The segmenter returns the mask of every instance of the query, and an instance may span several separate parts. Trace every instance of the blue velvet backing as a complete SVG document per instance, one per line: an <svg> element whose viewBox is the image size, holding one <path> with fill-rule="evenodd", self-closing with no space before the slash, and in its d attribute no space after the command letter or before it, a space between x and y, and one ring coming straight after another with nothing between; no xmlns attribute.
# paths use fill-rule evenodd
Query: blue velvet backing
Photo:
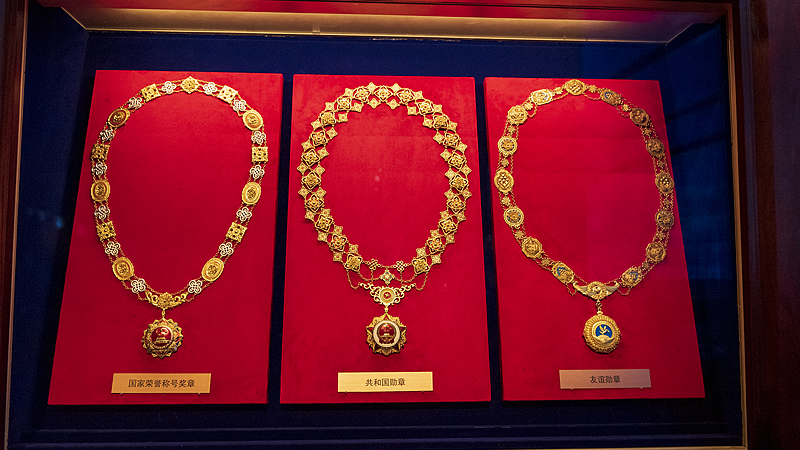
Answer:
<svg viewBox="0 0 800 450"><path fill-rule="evenodd" d="M668 44L468 41L307 37L209 36L163 34L86 32L59 9L44 8L31 1L30 9L21 170L9 441L13 448L51 448L60 444L173 448L181 443L189 447L226 448L233 446L359 448L611 447L634 446L742 445L741 429L730 129L724 23L695 25ZM484 201L485 259L493 401L487 404L288 406L278 404L285 242L290 113L292 75L305 73L453 76L470 76L476 79L482 179L489 180L482 84L484 77L565 77L651 79L660 80L676 183L706 391L706 399L642 400L502 403L490 203ZM96 69L273 72L285 75L278 228L268 405L54 407L46 404L94 73ZM489 199L491 183L484 182L481 194Z"/></svg>

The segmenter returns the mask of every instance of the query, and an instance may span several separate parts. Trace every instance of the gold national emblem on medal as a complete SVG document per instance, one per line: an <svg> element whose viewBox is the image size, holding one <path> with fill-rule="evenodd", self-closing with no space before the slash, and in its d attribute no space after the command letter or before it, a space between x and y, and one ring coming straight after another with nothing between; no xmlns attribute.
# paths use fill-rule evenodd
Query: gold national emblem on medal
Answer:
<svg viewBox="0 0 800 450"><path fill-rule="evenodd" d="M224 262L220 259L215 257L208 260L204 266L201 273L202 277L208 282L212 282L219 278L223 271L224 267Z"/></svg>
<svg viewBox="0 0 800 450"><path fill-rule="evenodd" d="M183 338L182 330L177 323L170 319L163 318L152 322L144 332L142 339L143 348L154 357L162 358L169 357L172 353L176 352L179 346L181 346Z"/></svg>
<svg viewBox="0 0 800 450"><path fill-rule="evenodd" d="M404 346L406 342L406 328L400 321L398 317L394 317L385 312L382 316L375 317L370 325L366 326L367 342L373 352L388 356L394 353L398 353Z"/></svg>
<svg viewBox="0 0 800 450"><path fill-rule="evenodd" d="M131 278L134 274L134 268L132 262L128 258L124 257L118 257L112 264L112 269L116 277L121 281L125 281Z"/></svg>
<svg viewBox="0 0 800 450"><path fill-rule="evenodd" d="M91 196L93 200L97 202L101 202L105 201L109 198L110 192L110 183L106 180L103 179L95 181L92 185L91 190Z"/></svg>
<svg viewBox="0 0 800 450"><path fill-rule="evenodd" d="M261 192L261 186L256 182L248 182L243 189L242 196L242 201L247 205L255 205L260 198Z"/></svg>
<svg viewBox="0 0 800 450"><path fill-rule="evenodd" d="M607 316L602 314L597 314L588 320L585 324L583 335L586 343L593 351L604 354L609 353L616 349L620 340L620 331L614 320Z"/></svg>

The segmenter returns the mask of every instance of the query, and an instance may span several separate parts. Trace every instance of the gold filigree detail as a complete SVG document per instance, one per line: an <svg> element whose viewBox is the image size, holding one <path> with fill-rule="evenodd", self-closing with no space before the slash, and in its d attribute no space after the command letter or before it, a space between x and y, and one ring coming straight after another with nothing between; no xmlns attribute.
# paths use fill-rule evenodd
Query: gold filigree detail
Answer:
<svg viewBox="0 0 800 450"><path fill-rule="evenodd" d="M121 127L127 120L130 116L130 111L125 108L118 108L107 118L107 123L110 127L117 128Z"/></svg>
<svg viewBox="0 0 800 450"><path fill-rule="evenodd" d="M586 91L587 85L581 81L576 79L573 79L566 82L563 86L564 90L570 94L575 96L582 95Z"/></svg>
<svg viewBox="0 0 800 450"><path fill-rule="evenodd" d="M265 146L261 147L252 147L252 162L255 164L268 162L268 147Z"/></svg>
<svg viewBox="0 0 800 450"><path fill-rule="evenodd" d="M239 224L233 221L226 235L226 238L240 243L247 229L247 227L243 225Z"/></svg>
<svg viewBox="0 0 800 450"><path fill-rule="evenodd" d="M242 194L242 202L247 205L251 206L256 204L260 198L261 194L261 187L259 183L255 182L248 182L243 189Z"/></svg>
<svg viewBox="0 0 800 450"><path fill-rule="evenodd" d="M609 89L586 84L582 81L572 79L553 89L540 89L532 92L522 104L512 107L506 119L504 134L498 142L499 157L494 183L500 194L500 204L503 209L503 219L511 229L525 256L532 259L542 268L549 271L560 281L566 285L571 294L582 293L596 302L599 319L587 321L585 336L587 345L595 351L601 353L613 351L619 339L619 332L612 320L602 321L601 301L623 287L629 289L620 293L626 296L630 289L638 285L648 272L665 258L670 229L674 224L674 181L669 172L665 144L659 140L650 116L642 109L635 106L616 92ZM639 127L647 150L651 156L655 173L655 183L660 195L659 208L655 216L656 230L654 239L646 248L644 261L640 265L629 268L616 279L608 283L592 282L587 284L562 262L553 260L545 254L539 241L526 235L523 226L524 216L514 200L513 160L522 123L528 118L533 117L537 107L566 98L566 94L585 97L590 100L603 102L613 107ZM602 323L604 332L596 335L596 323ZM525 118L522 111L532 111ZM615 339L613 345L604 343Z"/></svg>
<svg viewBox="0 0 800 450"><path fill-rule="evenodd" d="M242 118L245 125L249 130L254 131L259 130L263 125L263 119L261 115L257 111L253 110L248 110L243 114Z"/></svg>
<svg viewBox="0 0 800 450"><path fill-rule="evenodd" d="M140 90L144 102L148 102L156 98L161 96L159 89L155 83L151 85L146 87Z"/></svg>
<svg viewBox="0 0 800 450"><path fill-rule="evenodd" d="M220 258L213 257L207 261L202 270L201 274L202 278L209 282L212 282L218 279L221 275L224 269L224 263Z"/></svg>
<svg viewBox="0 0 800 450"><path fill-rule="evenodd" d="M649 115L643 110L639 108L633 108L630 113L630 118L636 125L641 126L645 126L649 124L650 120Z"/></svg>
<svg viewBox="0 0 800 450"><path fill-rule="evenodd" d="M387 295L394 289L400 289L404 292L416 285L413 281L416 276L427 274L434 264L441 264L441 255L448 244L453 243L458 222L465 220L466 201L470 196L468 176L472 169L468 168L465 153L467 146L456 132L457 123L444 113L442 106L425 98L423 94L397 85L381 85L371 84L346 90L333 102L327 103L312 125L308 140L302 143L301 163L297 168L301 175L302 188L298 191L304 199L304 217L313 222L318 241L327 245L334 256L334 261L341 262L350 277L353 271L363 280L362 286L374 286L372 282L381 281L389 290L380 291ZM341 226L335 225L329 210L324 209L322 181L321 175L324 170L320 161L328 154L324 147L340 133L332 129L337 122L335 112L340 111L338 122L347 122L347 117L344 112L351 114L361 111L364 103L374 109L386 104L391 110L405 104L409 115L421 117L422 125L436 131L432 137L435 142L443 147L441 155L447 166L448 189L445 193L447 210L443 211L436 230L432 231L424 246L417 249L416 256L410 263L398 262L392 265L384 265L373 259L366 262L358 253L358 247L345 238ZM413 275L407 279L409 266L413 271ZM392 283L400 283L400 288L388 286ZM421 291L425 283L416 288Z"/></svg>
<svg viewBox="0 0 800 450"><path fill-rule="evenodd" d="M218 94L217 97L221 100L229 104L233 102L234 98L238 95L238 91L228 86L223 86L223 87Z"/></svg>
<svg viewBox="0 0 800 450"><path fill-rule="evenodd" d="M514 186L514 179L510 172L504 169L499 169L496 173L494 179L494 183L498 190L504 194L508 194Z"/></svg>
<svg viewBox="0 0 800 450"><path fill-rule="evenodd" d="M647 259L656 262L662 262L666 255L666 249L661 243L657 242L651 242L646 248L646 253Z"/></svg>
<svg viewBox="0 0 800 450"><path fill-rule="evenodd" d="M112 266L112 270L117 279L122 281L126 281L134 276L134 267L132 263L128 258L124 257L119 257L113 261Z"/></svg>
<svg viewBox="0 0 800 450"><path fill-rule="evenodd" d="M603 300L606 297L619 289L619 285L615 283L614 285L607 285L596 281L584 286L580 286L577 282L573 282L573 286L576 290L578 292L597 301Z"/></svg>
<svg viewBox="0 0 800 450"><path fill-rule="evenodd" d="M529 258L534 259L540 258L543 253L543 249L541 243L537 239L530 237L526 237L521 243L522 252Z"/></svg>
<svg viewBox="0 0 800 450"><path fill-rule="evenodd" d="M91 159L99 161L105 161L109 150L109 145L105 144L95 143L92 148L91 155Z"/></svg>
<svg viewBox="0 0 800 450"><path fill-rule="evenodd" d="M568 266L563 263L559 261L559 262L554 263L551 269L551 273L560 281L565 284L573 283L574 277L574 273Z"/></svg>
<svg viewBox="0 0 800 450"><path fill-rule="evenodd" d="M509 109L507 116L507 122L511 124L517 125L521 125L527 120L528 116L527 110L523 106L519 105L520 106L515 106Z"/></svg>
<svg viewBox="0 0 800 450"><path fill-rule="evenodd" d="M163 318L165 311L191 299L203 290L204 281L210 283L220 276L224 267L224 261L214 256L206 262L201 271L201 279L193 279L178 293L157 293L141 278L135 277L133 265L129 259L120 255L120 245L116 238L116 232L112 221L104 222L108 215L108 206L101 204L95 210L96 232L108 255L112 258L112 270L116 278L130 285L129 289L141 298L141 292L149 303L162 310L162 319L153 322L144 333L142 339L143 347L155 357L164 358L174 353L181 344L183 337L181 330L174 321ZM104 163L108 156L111 139L116 131L130 120L130 116L146 103L179 90L190 94L202 88L208 96L212 95L229 104L233 103L234 110L238 112L246 110L246 102L238 96L238 92L227 86L218 91L216 83L197 80L191 76L182 80L153 84L145 87L125 105L114 110L106 120L105 128L91 150L93 182L91 192L92 200L100 204L109 201L110 183L105 177L106 167ZM242 114L244 125L252 134L252 163L248 179L252 180L245 185L242 195L242 203L253 206L260 199L261 188L260 183L264 175L262 164L267 162L267 147L262 145L265 139L263 129L263 119L257 111L249 109ZM240 242L248 227L234 221L226 234L226 240L219 248L218 254L226 259L233 253L234 242ZM250 220L252 207L243 207L236 215L243 223Z"/></svg>
<svg viewBox="0 0 800 450"><path fill-rule="evenodd" d="M180 84L182 90L188 94L195 92L198 88L199 84L197 80L190 76L183 80Z"/></svg>
<svg viewBox="0 0 800 450"><path fill-rule="evenodd" d="M110 193L110 185L108 181L104 179L94 181L91 187L91 196L94 202L103 202L108 200Z"/></svg>
<svg viewBox="0 0 800 450"><path fill-rule="evenodd" d="M115 229L112 220L107 222L99 223L96 224L96 231L99 238L102 241L110 239L116 236Z"/></svg>

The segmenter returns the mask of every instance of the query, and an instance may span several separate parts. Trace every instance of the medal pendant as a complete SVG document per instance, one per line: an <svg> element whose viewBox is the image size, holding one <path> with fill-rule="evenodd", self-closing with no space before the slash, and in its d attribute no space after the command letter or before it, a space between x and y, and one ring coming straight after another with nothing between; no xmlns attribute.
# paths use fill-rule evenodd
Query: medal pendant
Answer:
<svg viewBox="0 0 800 450"><path fill-rule="evenodd" d="M178 348L182 343L183 336L181 327L179 327L177 323L170 319L163 318L152 322L144 332L142 339L143 348L154 357L163 358L171 356L172 353L176 352Z"/></svg>
<svg viewBox="0 0 800 450"><path fill-rule="evenodd" d="M583 334L586 344L594 351L598 353L605 354L609 353L615 350L620 340L620 331L614 320L604 314L600 313L586 321Z"/></svg>
<svg viewBox="0 0 800 450"><path fill-rule="evenodd" d="M390 316L388 312L383 315L374 318L371 324L366 327L367 338L367 342L373 352L388 356L394 353L398 353L402 349L406 342L406 328L400 321L398 317Z"/></svg>

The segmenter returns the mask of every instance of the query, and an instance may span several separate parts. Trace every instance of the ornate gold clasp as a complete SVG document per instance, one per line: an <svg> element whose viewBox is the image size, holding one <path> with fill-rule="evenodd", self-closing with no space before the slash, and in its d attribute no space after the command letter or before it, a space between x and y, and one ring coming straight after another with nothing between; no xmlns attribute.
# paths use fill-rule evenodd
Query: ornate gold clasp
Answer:
<svg viewBox="0 0 800 450"><path fill-rule="evenodd" d="M612 285L606 285L600 282L594 281L585 286L579 286L577 282L573 282L573 286L576 290L578 292L597 301L600 301L618 290L620 286L616 282Z"/></svg>
<svg viewBox="0 0 800 450"><path fill-rule="evenodd" d="M363 283L359 283L359 285L368 290L376 303L379 303L383 305L386 313L391 305L399 303L407 291L411 290L414 284L404 285L396 288L394 287L385 287L375 286L371 284Z"/></svg>

